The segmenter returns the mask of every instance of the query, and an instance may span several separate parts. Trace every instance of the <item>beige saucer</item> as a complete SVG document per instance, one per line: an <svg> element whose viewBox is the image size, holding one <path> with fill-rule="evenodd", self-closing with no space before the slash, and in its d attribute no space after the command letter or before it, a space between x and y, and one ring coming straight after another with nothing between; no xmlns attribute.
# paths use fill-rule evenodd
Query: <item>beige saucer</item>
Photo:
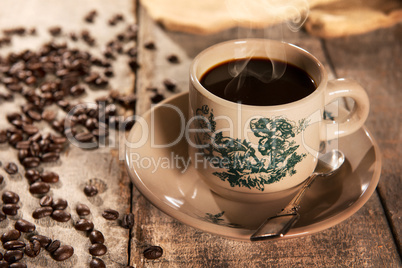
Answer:
<svg viewBox="0 0 402 268"><path fill-rule="evenodd" d="M161 104L172 106L166 107L156 106L142 116L144 120L139 120L129 134L128 141L133 143L144 141L143 145L138 148L126 148L126 164L129 173L137 189L155 206L172 217L190 226L218 235L238 240L248 241L251 234L267 217L276 215L291 198L296 189L285 191L277 199L261 203L242 203L225 199L212 192L199 176L190 164L186 170L185 162L188 158L187 145L185 138L173 146L166 148L151 148L152 144L167 144L175 141L186 122L180 120L178 110L182 111L184 115L188 115L188 92L184 92L162 102ZM298 237L318 232L338 224L352 215L360 209L374 192L380 178L381 164L380 154L378 146L368 130L362 128L353 134L341 139L337 142L328 142L327 147L338 146L340 150L344 152L347 160L338 173L332 177L326 179L318 178L306 195L302 202L300 211L301 217L293 229L281 239ZM177 111L171 107L178 107Z"/></svg>

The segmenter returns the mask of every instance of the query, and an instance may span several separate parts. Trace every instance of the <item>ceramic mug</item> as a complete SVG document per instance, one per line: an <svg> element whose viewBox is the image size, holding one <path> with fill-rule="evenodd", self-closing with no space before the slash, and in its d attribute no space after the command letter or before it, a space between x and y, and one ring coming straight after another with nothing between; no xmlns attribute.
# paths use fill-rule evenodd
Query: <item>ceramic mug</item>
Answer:
<svg viewBox="0 0 402 268"><path fill-rule="evenodd" d="M315 169L320 143L325 140L335 139L352 133L362 127L368 115L369 109L369 101L365 90L355 82L346 79L328 80L327 72L321 63L310 53L294 45L278 41L263 39L230 40L213 46L201 52L193 61L190 68L189 111L189 154L193 165L211 190L224 197L241 201L262 201L270 198L275 193L292 188L302 183ZM309 95L296 101L280 105L266 106L245 105L226 100L211 93L200 82L201 76L215 66L225 61L242 58L263 57L271 59L285 60L305 71L316 82L316 89ZM342 97L352 98L355 104L347 119L341 122L324 119L324 106ZM328 124L336 127L328 128Z"/></svg>

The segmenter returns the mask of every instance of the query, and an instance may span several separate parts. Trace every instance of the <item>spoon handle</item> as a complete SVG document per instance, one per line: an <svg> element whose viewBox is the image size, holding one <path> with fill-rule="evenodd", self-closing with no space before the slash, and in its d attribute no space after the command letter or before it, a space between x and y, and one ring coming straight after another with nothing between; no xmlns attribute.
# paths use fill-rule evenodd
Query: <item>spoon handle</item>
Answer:
<svg viewBox="0 0 402 268"><path fill-rule="evenodd" d="M314 181L318 174L314 172L304 183L302 187L298 192L283 210L276 215L267 219L257 230L250 238L251 241L255 241L266 240L271 238L280 237L284 236L297 221L300 216L298 212L300 207L300 203L306 191L311 185Z"/></svg>

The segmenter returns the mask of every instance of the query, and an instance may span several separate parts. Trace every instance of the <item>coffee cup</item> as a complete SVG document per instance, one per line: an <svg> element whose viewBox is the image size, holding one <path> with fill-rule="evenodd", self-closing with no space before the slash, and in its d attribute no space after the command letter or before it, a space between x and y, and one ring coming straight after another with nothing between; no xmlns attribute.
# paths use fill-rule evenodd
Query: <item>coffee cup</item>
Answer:
<svg viewBox="0 0 402 268"><path fill-rule="evenodd" d="M348 135L362 127L368 115L369 109L369 101L365 90L356 82L345 79L328 80L328 76L324 67L312 54L297 46L279 41L263 39L247 39L227 41L210 47L198 54L193 61L190 68L188 149L192 164L212 191L226 198L247 202L255 202L269 200L273 195L294 188L299 185L314 171L319 153L320 144L325 141ZM324 118L324 107L340 98L350 98L354 100L354 107L345 120L339 121L335 118Z"/></svg>

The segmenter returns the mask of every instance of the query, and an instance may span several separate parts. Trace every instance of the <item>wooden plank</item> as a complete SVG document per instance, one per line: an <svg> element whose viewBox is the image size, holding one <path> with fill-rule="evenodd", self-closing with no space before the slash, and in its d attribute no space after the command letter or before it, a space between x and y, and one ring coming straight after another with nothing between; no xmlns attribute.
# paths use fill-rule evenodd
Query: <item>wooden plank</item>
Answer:
<svg viewBox="0 0 402 268"><path fill-rule="evenodd" d="M402 254L402 226L401 222L402 216L402 205L400 192L402 188L401 172L402 168L402 151L401 120L402 108L401 104L402 98L402 64L401 60L402 50L402 24L392 28L384 29L363 35L334 39L326 43L332 61L338 76L352 78L359 82L367 91L370 99L371 109L369 117L366 124L377 140L382 151L383 163L382 174L378 189L382 201L385 207L401 256Z"/></svg>
<svg viewBox="0 0 402 268"><path fill-rule="evenodd" d="M375 267L385 266L389 267L398 266L400 262L387 221L378 196L374 194L367 204L357 213L341 224L322 232L302 238L276 242L252 243L234 241L209 234L187 226L166 215L153 206L134 188L133 193L133 211L136 216L136 221L132 236L131 256L130 265L137 267L181 267L185 266L198 267L288 267L299 266L332 267L336 266ZM171 77L177 80L180 86L177 91L187 91L188 81L188 69L191 59L204 48L218 42L238 37L238 31L234 29L210 36L198 36L166 31L152 21L143 9L140 9L139 23L141 28L138 42L141 53L139 58L141 66L137 74L138 94L141 104L136 107L138 115L150 108L149 92L146 88L151 85L158 87L161 93L168 97L175 93L166 92L160 82L167 77ZM311 37L302 32L293 33L285 31L284 40L302 46L319 58L329 70L328 62L322 49L320 40ZM142 250L151 245L160 245L164 250L164 254L159 260L148 260L143 257ZM173 52L181 57L181 63L177 66L173 66L163 60L164 56ZM149 40L155 41L156 50L147 50L142 47ZM273 38L281 38L281 35L272 31ZM264 36L264 32L256 32L257 35Z"/></svg>
<svg viewBox="0 0 402 268"><path fill-rule="evenodd" d="M120 226L122 215L130 211L130 181L125 172L119 148L119 134L111 129L108 144L96 150L84 150L69 144L67 149L61 154L60 160L55 163L40 165L39 170L53 171L59 174L61 180L52 186L49 195L55 198L65 198L68 202L67 211L72 214L72 219L64 223L57 222L48 217L38 220L33 219L32 212L39 207L39 199L28 192L29 185L24 176L24 168L19 163L16 150L7 145L0 145L0 160L3 164L0 173L6 179L0 186L0 194L7 190L13 191L19 194L21 208L17 216L11 217L0 223L0 233L2 234L7 230L12 229L16 220L22 218L36 224L36 233L60 240L63 245L70 245L74 247L74 255L66 261L55 262L44 248L37 258L24 257L21 261L31 267L87 267L92 257L88 251L91 244L86 233L74 230L74 224L79 218L75 210L77 203L87 204L92 213L85 217L93 222L96 229L103 233L108 251L105 255L99 257L106 263L107 267L125 267L128 262L129 231ZM126 31L127 26L136 22L134 1L128 0L114 2L106 0L96 1L89 0L65 1L31 0L25 1L12 1L6 0L0 2L0 30L22 26L28 29L36 27L36 35L31 36L13 37L11 45L1 47L0 52L5 57L10 51L19 52L25 49L37 50L43 44L53 39L48 32L50 26L62 26L62 33L60 37L55 38L56 42L66 42L71 47L90 52L94 56L101 58L107 42L115 38L117 34ZM113 88L122 93L132 93L134 86L134 75L128 64L128 55L117 55L112 64L115 74L110 80L108 89ZM0 102L0 130L10 126L5 117L7 113L20 110L20 105L25 103L22 97L16 96L15 102ZM78 35L86 28L96 40L96 44L91 48L82 41L74 42L70 40L69 33L74 31ZM97 97L107 95L109 90L87 90L87 94L80 98L76 98L71 101L93 102ZM109 208L117 210L120 214L119 220L108 221L101 216L104 210ZM19 166L19 173L10 177L3 168L7 162L16 162ZM87 197L82 190L88 184L97 184L99 192L95 197ZM125 21L109 27L108 20L117 14L122 14ZM86 23L83 18L92 10L98 11L93 24ZM41 122L36 125L45 132L50 131L45 123ZM124 50L136 45L133 40L124 44ZM29 241L29 235L23 235L23 241ZM51 106L58 111L59 116L64 113ZM4 91L3 85L0 85L0 91Z"/></svg>

